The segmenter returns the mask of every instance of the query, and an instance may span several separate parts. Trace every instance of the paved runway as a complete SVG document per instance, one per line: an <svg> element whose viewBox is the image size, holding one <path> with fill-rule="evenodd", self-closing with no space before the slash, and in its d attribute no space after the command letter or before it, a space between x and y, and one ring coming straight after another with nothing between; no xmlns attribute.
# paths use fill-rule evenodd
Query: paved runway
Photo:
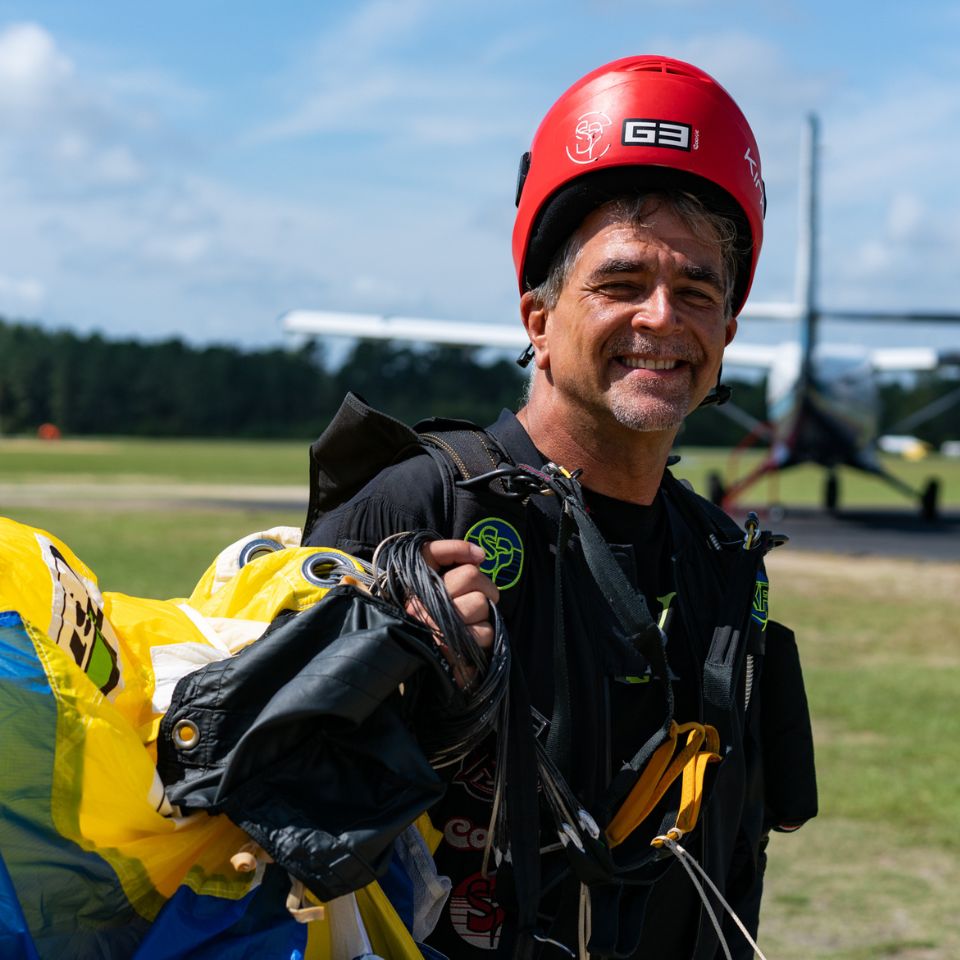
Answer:
<svg viewBox="0 0 960 960"><path fill-rule="evenodd" d="M894 509L843 509L833 516L820 509L802 508L788 508L776 513L758 509L762 527L789 535L792 549L852 555L871 555L960 562L960 512L949 511L933 522L923 521L917 513ZM735 517L741 522L747 511L738 509Z"/></svg>

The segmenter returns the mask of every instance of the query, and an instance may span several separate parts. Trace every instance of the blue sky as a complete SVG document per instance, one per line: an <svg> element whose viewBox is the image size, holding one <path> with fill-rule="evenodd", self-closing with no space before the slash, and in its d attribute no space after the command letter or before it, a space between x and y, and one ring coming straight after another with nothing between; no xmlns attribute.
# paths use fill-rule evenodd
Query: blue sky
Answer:
<svg viewBox="0 0 960 960"><path fill-rule="evenodd" d="M401 0L261 4L168 0L162 4L0 1L0 314L110 336L169 337L254 346L281 341L277 315L289 308L310 307L515 322L517 301L510 249L516 165L544 111L566 86L597 65L630 53L663 53L692 61L715 75L745 109L760 142L769 201L765 244L753 297L786 300L793 292L798 151L802 118L811 109L821 116L823 145L821 303L831 306L960 310L960 2L828 2L719 0L596 0L592 2Z"/></svg>

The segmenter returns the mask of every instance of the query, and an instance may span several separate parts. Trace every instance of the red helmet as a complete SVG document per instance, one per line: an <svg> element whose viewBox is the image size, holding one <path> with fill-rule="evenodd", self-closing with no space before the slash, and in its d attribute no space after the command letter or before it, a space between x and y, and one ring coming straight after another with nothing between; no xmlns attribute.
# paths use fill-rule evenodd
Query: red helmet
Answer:
<svg viewBox="0 0 960 960"><path fill-rule="evenodd" d="M628 191L681 188L699 195L709 208L730 217L736 223L741 243L733 296L733 315L740 311L750 289L762 241L765 196L757 144L745 117L727 92L710 75L687 63L659 56L638 56L621 59L594 70L567 90L548 112L534 136L531 151L522 157L517 189L517 214L513 235L513 256L522 293L545 280L554 254L593 208Z"/></svg>

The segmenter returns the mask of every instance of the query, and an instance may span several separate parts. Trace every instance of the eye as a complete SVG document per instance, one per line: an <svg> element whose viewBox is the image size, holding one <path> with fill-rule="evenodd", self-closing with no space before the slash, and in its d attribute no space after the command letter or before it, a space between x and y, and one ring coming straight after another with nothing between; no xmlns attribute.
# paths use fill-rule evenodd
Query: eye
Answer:
<svg viewBox="0 0 960 960"><path fill-rule="evenodd" d="M613 299L630 299L636 296L640 290L640 286L635 282L623 280L606 282L599 287L599 291L604 295Z"/></svg>
<svg viewBox="0 0 960 960"><path fill-rule="evenodd" d="M721 294L711 288L691 287L680 290L680 295L688 302L696 306L711 307L719 306L721 302Z"/></svg>

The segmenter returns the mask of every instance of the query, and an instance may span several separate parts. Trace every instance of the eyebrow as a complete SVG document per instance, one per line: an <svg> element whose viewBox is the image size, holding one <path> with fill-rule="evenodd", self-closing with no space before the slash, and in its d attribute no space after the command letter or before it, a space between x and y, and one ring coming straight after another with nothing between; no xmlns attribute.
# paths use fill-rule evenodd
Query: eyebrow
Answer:
<svg viewBox="0 0 960 960"><path fill-rule="evenodd" d="M628 258L611 258L600 263L591 273L589 278L590 282L597 282L613 275L638 272L642 273L650 268L643 260ZM679 272L685 279L695 282L704 283L713 287L722 295L726 289L719 272L710 267L697 264L688 264L680 267Z"/></svg>

